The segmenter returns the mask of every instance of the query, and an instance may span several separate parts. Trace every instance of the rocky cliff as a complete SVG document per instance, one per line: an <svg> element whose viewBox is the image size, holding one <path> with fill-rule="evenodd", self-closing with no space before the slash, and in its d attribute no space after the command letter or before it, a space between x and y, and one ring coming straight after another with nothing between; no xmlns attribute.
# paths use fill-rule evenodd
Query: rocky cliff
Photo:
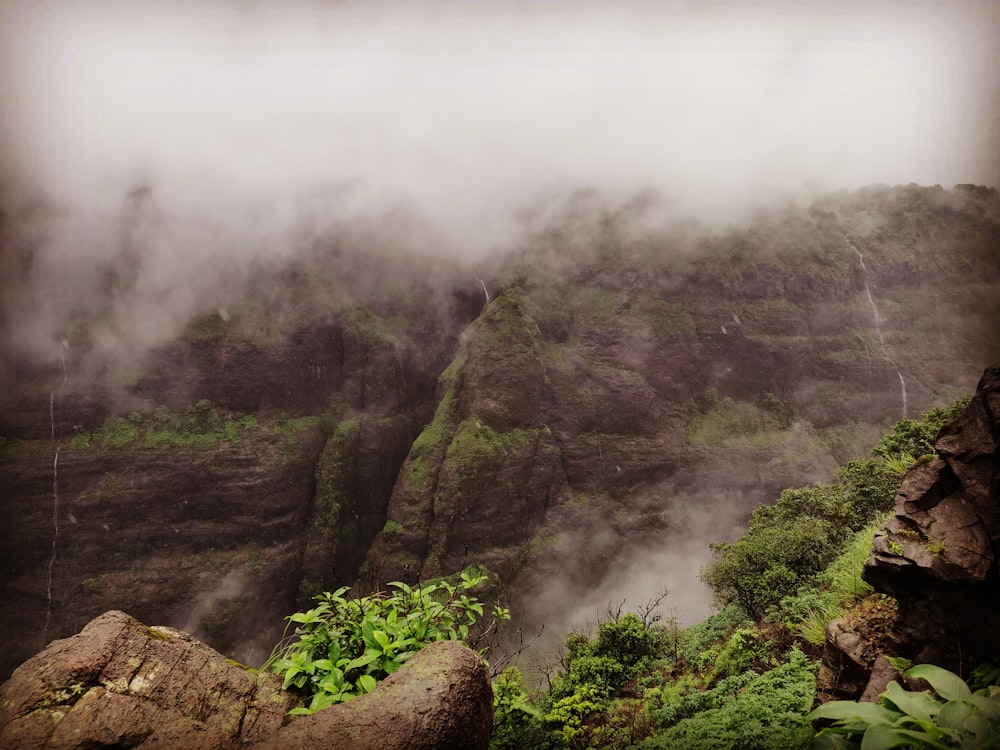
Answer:
<svg viewBox="0 0 1000 750"><path fill-rule="evenodd" d="M899 604L893 635L900 651L916 661L940 664L962 671L1000 655L1000 430L1000 365L985 371L974 398L958 420L944 428L935 445L936 456L908 473L896 499L895 514L874 541L874 549L862 575L879 591L893 596Z"/></svg>
<svg viewBox="0 0 1000 750"><path fill-rule="evenodd" d="M496 260L481 284L471 269L327 239L255 269L237 297L213 305L142 356L107 355L111 304L80 311L53 340L48 361L14 350L2 370L0 469L5 537L0 549L4 673L53 638L69 635L101 611L123 607L143 619L182 628L246 662L261 662L280 632L283 615L321 589L453 572L465 562L486 562L539 619L557 618L589 592L611 599L598 584L634 567L659 581L695 578L707 545L783 488L827 479L839 461L867 450L890 421L960 396L985 362L1000 358L995 322L1000 316L1000 199L990 190L876 186L777 211L722 232L683 222L657 224L633 204L613 205L584 194L527 230L516 251Z"/></svg>
<svg viewBox="0 0 1000 750"><path fill-rule="evenodd" d="M893 516L875 536L871 553L861 574L887 600L866 600L847 616L833 620L827 628L821 686L829 695L875 701L888 680L898 676L887 657L901 657L915 663L933 663L967 676L977 665L995 662L1000 652L1000 393L1000 365L986 369L968 406L956 420L943 428L934 446L936 451L908 471L896 496Z"/></svg>

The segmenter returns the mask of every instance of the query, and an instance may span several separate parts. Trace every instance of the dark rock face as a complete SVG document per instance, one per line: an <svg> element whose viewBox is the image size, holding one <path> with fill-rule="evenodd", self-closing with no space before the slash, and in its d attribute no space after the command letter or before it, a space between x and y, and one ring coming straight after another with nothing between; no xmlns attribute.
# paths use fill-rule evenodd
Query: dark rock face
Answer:
<svg viewBox="0 0 1000 750"><path fill-rule="evenodd" d="M247 660L264 658L280 634L282 619L295 603L288 582L297 579L301 556L297 542L314 494L313 469L322 440L317 428L298 431L293 445L275 436L260 437L256 444L207 450L187 449L156 450L140 446L112 449L61 447L58 460L58 492L53 477L54 449L48 442L23 444L16 455L0 461L7 491L4 545L0 545L0 581L5 589L1 626L9 646L2 657L4 674L52 639L76 631L98 612L125 606L145 620L169 623Z"/></svg>
<svg viewBox="0 0 1000 750"><path fill-rule="evenodd" d="M492 695L487 671L481 660L465 646L448 641L426 647L370 694L289 723L288 710L296 704L293 696L281 690L279 677L244 669L182 632L163 627L149 627L121 612L111 611L93 620L76 636L56 642L18 668L0 690L0 746L12 750L79 749L95 747L227 750L233 748L345 747L396 750L474 750L488 747L493 718Z"/></svg>
<svg viewBox="0 0 1000 750"><path fill-rule="evenodd" d="M884 421L902 414L900 376L906 374L910 415L967 391L982 360L998 354L994 323L1000 308L1000 226L977 205L996 196L883 186L829 198L823 212L791 211L724 234L681 227L652 235L618 222L599 202L553 222L483 280L494 297L486 307L476 273L407 253L381 253L359 238L302 249L262 267L224 316L212 301L171 340L128 362L110 361L92 336L108 321L73 319L66 339L55 339L49 362L0 357L0 639L0 677L51 639L71 635L101 611L123 608L146 621L178 627L247 662L260 663L280 634L284 616L321 590L452 573L465 563L486 563L524 600L550 606L532 587L554 580L575 599L646 552L689 544L683 561L695 578L694 543L719 538L784 488L827 480L841 461L873 443ZM141 415L147 424L162 407L181 414L201 400L259 421L261 430L243 444L194 449L141 444L79 447L73 436L97 431L109 416ZM866 287L883 308L882 332L897 360L878 350ZM311 417L311 427L281 438L277 422ZM957 554L963 517L951 513L949 533ZM705 538L705 517L720 534Z"/></svg>
<svg viewBox="0 0 1000 750"><path fill-rule="evenodd" d="M944 428L936 443L937 458L908 472L896 500L895 515L875 538L874 548L862 575L878 590L898 600L897 636L900 652L917 660L961 668L1000 655L1000 448L1000 366L987 369L969 406L956 421Z"/></svg>

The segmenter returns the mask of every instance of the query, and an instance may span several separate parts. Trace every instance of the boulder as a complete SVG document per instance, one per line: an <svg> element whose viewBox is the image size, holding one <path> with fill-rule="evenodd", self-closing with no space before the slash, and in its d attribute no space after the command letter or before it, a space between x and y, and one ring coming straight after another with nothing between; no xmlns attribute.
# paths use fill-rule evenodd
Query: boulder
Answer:
<svg viewBox="0 0 1000 750"><path fill-rule="evenodd" d="M277 676L246 670L185 633L167 627L148 627L121 611L110 611L92 620L79 634L55 642L20 666L0 690L0 746L7 748L161 747L226 748L258 741L281 727L295 698L282 690Z"/></svg>
<svg viewBox="0 0 1000 750"><path fill-rule="evenodd" d="M263 750L286 750L290 748L351 748L355 750L474 750L488 747L492 730L493 714L492 691L486 667L476 654L460 643L443 641L425 647L369 694L296 720L257 747Z"/></svg>
<svg viewBox="0 0 1000 750"><path fill-rule="evenodd" d="M294 696L282 690L278 676L241 667L185 633L166 627L148 627L121 611L110 611L90 622L78 635L51 643L47 649L26 661L0 689L0 748L68 750L97 747L202 749L323 747L382 748L487 748L492 726L492 694L487 670L476 654L460 643L444 642L426 647L372 693L306 717L292 720L287 711L297 704Z"/></svg>

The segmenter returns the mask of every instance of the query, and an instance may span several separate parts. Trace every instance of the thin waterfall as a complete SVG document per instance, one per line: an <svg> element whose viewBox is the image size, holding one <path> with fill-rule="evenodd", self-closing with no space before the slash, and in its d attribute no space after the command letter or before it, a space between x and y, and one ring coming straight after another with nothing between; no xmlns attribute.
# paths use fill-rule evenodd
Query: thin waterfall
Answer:
<svg viewBox="0 0 1000 750"><path fill-rule="evenodd" d="M59 512L58 465L60 446L56 446L52 469L53 475L53 486L52 490L53 500L53 510L52 517L53 531L50 557L47 574L46 601L46 616L43 631L43 642L47 642L47 636L51 615L53 570L56 557L59 528L58 516Z"/></svg>
<svg viewBox="0 0 1000 750"><path fill-rule="evenodd" d="M59 501L58 464L61 446L56 444L52 468L52 525L53 529L50 558L47 571L46 596L46 616L42 635L43 643L47 642L47 634L51 619L52 599L52 585L54 565L57 554L57 545L59 533ZM69 344L63 339L60 348L60 354L63 373L63 380L58 388L50 392L50 440L55 443L56 433L56 421L55 416L56 396L61 394L68 382L68 371L66 363L65 352Z"/></svg>
<svg viewBox="0 0 1000 750"><path fill-rule="evenodd" d="M868 280L867 271L862 253L845 235L845 239L857 255L862 273L862 277L867 300L871 309L874 322L874 330L879 344L879 348L883 358L889 362L895 370L899 382L902 408L902 416L906 417L908 413L908 397L905 379L896 361L892 356L886 344L882 330L882 317L874 298Z"/></svg>

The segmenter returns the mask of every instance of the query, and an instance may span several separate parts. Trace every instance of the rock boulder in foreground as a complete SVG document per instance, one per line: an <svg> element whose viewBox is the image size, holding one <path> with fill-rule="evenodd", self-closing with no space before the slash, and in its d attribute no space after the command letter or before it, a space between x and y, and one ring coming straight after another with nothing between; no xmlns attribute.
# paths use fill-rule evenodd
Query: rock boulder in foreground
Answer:
<svg viewBox="0 0 1000 750"><path fill-rule="evenodd" d="M0 690L0 747L14 749L133 748L223 749L252 747L281 748L486 748L492 725L492 695L487 670L477 655L460 643L442 642L426 647L372 693L307 717L293 719L286 714L296 701L276 676L243 668L186 634L167 627L148 627L121 611L109 611L90 622L79 634L53 643L20 666Z"/></svg>

